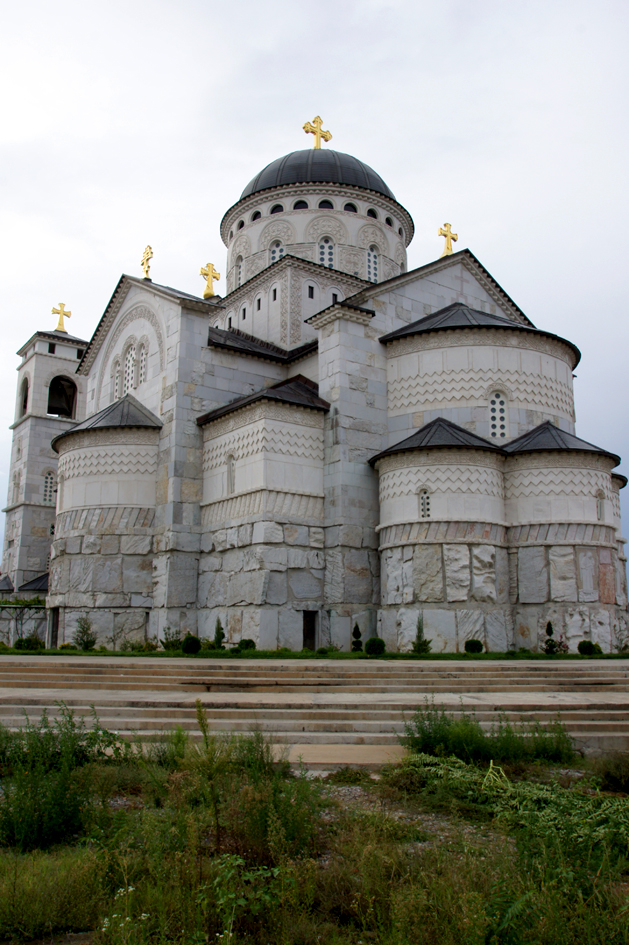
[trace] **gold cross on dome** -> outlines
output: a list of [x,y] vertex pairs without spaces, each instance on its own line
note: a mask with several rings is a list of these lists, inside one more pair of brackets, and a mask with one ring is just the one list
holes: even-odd
[[453,253],[452,241],[458,241],[458,235],[451,232],[451,223],[445,223],[443,228],[439,228],[438,235],[445,237],[445,246],[440,258]]
[[151,246],[147,245],[145,249],[141,260],[141,264],[143,269],[144,274],[143,278],[149,279],[150,260],[153,258],[153,252]]
[[62,332],[67,333],[67,330],[64,325],[64,317],[71,317],[72,312],[65,310],[65,303],[60,303],[58,308],[52,307],[52,314],[60,315],[57,326],[55,330]]
[[307,133],[313,134],[315,137],[314,149],[321,149],[321,138],[327,142],[332,139],[332,134],[328,131],[322,130],[322,120],[320,116],[316,116],[313,121],[313,123],[307,122],[303,125],[303,130]]
[[220,273],[214,268],[213,264],[208,262],[205,267],[201,267],[199,274],[206,279],[206,285],[203,294],[203,298],[206,299],[214,296],[213,281],[220,279]]

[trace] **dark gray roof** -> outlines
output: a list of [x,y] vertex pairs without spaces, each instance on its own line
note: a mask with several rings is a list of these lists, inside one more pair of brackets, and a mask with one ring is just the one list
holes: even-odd
[[242,354],[262,358],[279,363],[290,363],[318,349],[318,340],[307,342],[293,349],[288,350],[272,343],[258,339],[237,329],[224,330],[210,327],[208,331],[208,346],[223,348],[235,351]]
[[64,437],[87,430],[100,429],[109,429],[123,427],[148,427],[158,429],[162,427],[162,422],[150,411],[130,394],[126,394],[122,399],[116,401],[97,413],[60,434],[53,439],[51,445],[56,451],[56,444]]
[[46,573],[39,576],[21,585],[18,589],[20,591],[43,591],[47,592],[49,588],[49,575],[47,571]]
[[369,462],[372,466],[379,460],[387,456],[396,454],[400,452],[422,449],[450,448],[479,449],[502,453],[502,449],[485,439],[443,418],[437,418],[424,426],[407,438],[372,457]]
[[504,451],[511,455],[521,453],[564,450],[568,451],[593,452],[605,455],[615,460],[615,465],[620,464],[620,459],[617,455],[605,450],[560,429],[550,422],[546,421],[529,432],[511,441],[503,447]]
[[0,579],[0,592],[14,592],[14,587],[10,578],[8,574],[4,574]]
[[395,200],[393,193],[380,176],[370,166],[350,155],[329,149],[319,149],[311,148],[290,153],[272,162],[263,169],[250,181],[241,194],[241,200],[260,191],[289,184],[308,183],[332,183],[349,185],[373,191]]
[[318,396],[318,385],[301,374],[290,379],[282,381],[270,387],[236,399],[224,406],[214,409],[198,418],[196,423],[200,426],[217,419],[243,407],[262,400],[270,400],[325,411],[329,410],[330,404]]
[[457,302],[419,319],[412,323],[380,337],[380,341],[385,344],[409,336],[430,332],[476,327],[486,328],[509,329],[541,335],[562,341],[572,349],[576,357],[575,367],[581,356],[579,349],[573,343],[554,334],[536,329],[532,323],[525,325],[517,322],[503,315],[491,314],[474,309],[462,303]]

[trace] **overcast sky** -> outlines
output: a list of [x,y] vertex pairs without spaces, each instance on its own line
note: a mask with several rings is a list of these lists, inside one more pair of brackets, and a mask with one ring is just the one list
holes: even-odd
[[153,279],[199,295],[204,287],[198,268],[209,260],[225,273],[225,249],[219,237],[219,221],[253,175],[277,156],[312,145],[301,126],[319,113],[334,136],[330,146],[357,156],[379,172],[414,219],[417,233],[409,249],[409,268],[430,262],[442,252],[436,229],[448,220],[460,237],[456,249],[469,247],[537,326],[571,339],[584,353],[575,384],[578,435],[626,457],[621,470],[629,471],[629,429],[626,387],[628,350],[626,260],[618,254],[624,242],[628,200],[627,95],[629,3],[587,0],[501,0],[355,0],[179,1],[3,2],[0,33],[1,161],[0,241],[3,342],[0,351],[0,494],[5,500],[16,383],[16,351],[35,330],[55,328],[51,308],[62,300],[72,312],[69,333],[89,339],[122,272],[139,275],[143,246],[153,245]]

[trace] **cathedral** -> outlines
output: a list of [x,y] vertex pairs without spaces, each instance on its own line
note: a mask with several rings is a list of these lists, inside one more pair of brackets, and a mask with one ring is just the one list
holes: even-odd
[[226,297],[214,295],[215,266],[201,267],[199,297],[151,281],[149,246],[142,259],[144,277],[122,275],[90,340],[69,335],[60,303],[57,329],[37,331],[20,350],[0,591],[5,595],[47,594],[49,646],[71,640],[79,617],[88,615],[103,644],[162,636],[166,630],[212,637],[219,618],[229,643],[252,638],[260,649],[350,647],[353,629],[384,639],[389,651],[409,651],[421,625],[434,653],[463,651],[467,639],[481,640],[488,652],[541,647],[549,624],[574,652],[580,639],[592,640],[611,653],[628,642],[626,563],[620,520],[618,456],[576,436],[572,376],[581,354],[572,342],[535,326],[470,250],[453,251],[457,237],[445,223],[443,255],[409,272],[406,251],[415,231],[412,218],[377,172],[357,158],[320,145],[331,137],[318,118],[303,127],[314,135],[314,146],[282,156],[257,173],[219,224],[226,252]]

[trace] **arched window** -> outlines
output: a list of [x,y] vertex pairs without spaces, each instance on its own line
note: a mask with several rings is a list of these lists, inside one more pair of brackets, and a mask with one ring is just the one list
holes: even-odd
[[73,418],[75,413],[76,397],[77,388],[73,381],[65,377],[59,376],[53,379],[50,384],[47,411],[49,415],[64,417]]
[[240,220],[237,226],[238,231],[244,227],[244,220]]
[[422,519],[426,519],[430,518],[431,511],[430,506],[430,494],[425,488],[418,493],[418,505],[419,517]]
[[282,204],[276,204],[271,208],[270,213],[272,214],[279,213],[284,211],[284,208]]
[[147,378],[147,366],[148,356],[147,345],[143,343],[140,347],[139,351],[138,366],[138,385],[143,384]]
[[52,505],[55,503],[56,485],[54,472],[48,471],[44,477],[43,499],[44,505]]
[[271,244],[270,251],[270,262],[273,263],[282,258],[284,254],[284,249],[283,244],[279,241],[275,241]]
[[390,217],[386,217],[385,222],[387,226],[393,227],[393,222],[391,218]]
[[235,462],[234,457],[231,453],[226,456],[226,493],[229,495],[233,494],[235,490]]
[[319,263],[330,268],[334,268],[334,244],[330,237],[323,237],[319,243]]
[[17,504],[19,500],[20,493],[21,475],[21,471],[15,471],[13,476],[11,504]]
[[352,203],[346,203],[343,208],[345,212],[348,212],[357,213],[357,207]]
[[243,269],[243,257],[239,256],[236,261],[236,287],[240,287],[242,283]]
[[261,213],[260,211],[256,211],[252,214],[251,221],[253,222],[260,219],[261,217]]
[[398,229],[398,234],[401,236],[403,236],[403,230],[400,226]]
[[27,412],[28,406],[28,398],[29,388],[28,379],[29,378],[25,377],[22,382],[20,398],[20,417],[24,417]]
[[127,350],[124,361],[122,392],[123,396],[135,387],[135,354],[136,352],[135,345],[130,345]]
[[296,210],[302,210],[310,208],[308,204],[305,200],[301,199],[303,200],[298,200],[294,205],[293,209]]
[[233,238],[233,230],[231,230],[229,234],[229,240],[231,241]]
[[596,495],[597,515],[597,521],[604,521],[604,513],[605,509],[604,504],[605,500],[605,496],[603,490],[599,490]]
[[318,208],[321,209],[330,209],[328,210],[334,209],[333,203],[328,199],[323,199],[319,201]]
[[367,278],[369,282],[378,283],[378,247],[374,245],[371,245],[368,250],[367,255]]
[[508,434],[508,423],[507,402],[506,397],[502,392],[496,391],[491,394],[489,403],[490,413],[490,434],[492,438],[505,438]]
[[377,219],[378,219],[378,215],[376,210],[370,207],[367,211],[367,215],[372,218]]

